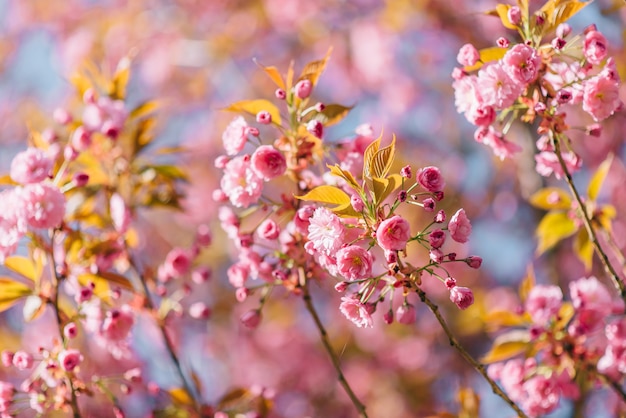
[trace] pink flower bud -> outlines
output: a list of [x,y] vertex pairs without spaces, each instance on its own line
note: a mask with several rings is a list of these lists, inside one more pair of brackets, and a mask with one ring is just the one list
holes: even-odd
[[424,199],[422,202],[423,207],[426,212],[433,212],[435,208],[436,204],[434,199],[429,197],[429,198]]
[[392,310],[390,309],[383,315],[383,319],[386,324],[392,324],[394,320],[394,315]]
[[254,309],[248,311],[241,316],[240,320],[243,325],[248,328],[252,329],[257,328],[261,321],[261,313],[259,309]]
[[191,274],[191,279],[194,283],[198,284],[202,284],[206,282],[211,278],[212,272],[210,268],[202,266],[200,266],[193,270]]
[[363,201],[360,196],[356,195],[358,194],[353,194],[351,197],[351,204],[353,208],[356,212],[362,212],[365,206]]
[[83,102],[86,104],[94,104],[96,101],[96,93],[94,89],[93,88],[89,88],[84,92],[83,97]]
[[225,202],[229,200],[228,196],[226,194],[223,190],[219,189],[215,189],[212,193],[212,200],[216,202]]
[[75,349],[69,349],[62,351],[59,355],[58,360],[62,368],[66,371],[71,371],[75,369],[83,359],[83,357],[79,351]]
[[280,228],[274,220],[270,219],[266,219],[266,220],[262,222],[259,226],[257,230],[258,235],[262,238],[268,240],[274,240],[278,238],[280,234]]
[[521,21],[521,11],[519,7],[515,6],[514,6],[509,9],[507,13],[507,17],[510,23],[514,25],[518,25]]
[[317,104],[316,102],[315,109],[316,111],[321,113],[322,112],[326,109],[325,103],[319,102]]
[[456,281],[454,278],[450,277],[448,277],[447,279],[446,277],[445,284],[446,286],[449,290],[455,287],[456,287]]
[[301,80],[296,84],[295,89],[296,96],[300,98],[300,99],[304,99],[310,96],[312,89],[312,85],[311,81],[307,79],[302,79],[304,80]]
[[464,287],[454,286],[450,291],[450,300],[457,305],[458,308],[462,310],[466,309],[473,304],[474,300],[474,296],[470,288]]
[[482,258],[478,256],[469,256],[466,260],[467,263],[471,268],[478,269],[481,267],[482,263]]
[[41,136],[42,139],[46,144],[51,145],[57,143],[58,137],[54,130],[49,128],[42,131]]
[[66,109],[60,108],[56,108],[53,113],[53,118],[55,122],[61,125],[65,125],[69,124],[72,120],[72,116],[71,115]]
[[344,281],[337,283],[334,287],[337,292],[342,293],[346,291],[349,285],[349,283]]
[[570,34],[572,29],[570,25],[566,23],[562,23],[557,26],[556,31],[556,36],[559,38],[565,38]]
[[586,130],[587,135],[594,136],[592,137],[597,137],[601,136],[602,132],[602,127],[601,125],[596,123],[596,124],[589,125]]
[[246,300],[249,293],[249,291],[247,288],[243,287],[238,287],[235,292],[236,300],[241,303],[242,302]]
[[510,41],[507,39],[503,37],[499,37],[496,42],[497,46],[501,47],[502,48],[508,48],[510,44]]
[[75,186],[77,187],[81,187],[86,186],[89,180],[89,175],[86,173],[81,172],[74,174],[72,181]]
[[464,243],[468,241],[472,230],[471,224],[465,213],[464,209],[459,209],[453,216],[448,224],[448,228],[452,238],[456,241],[460,243]]
[[275,97],[280,100],[284,100],[286,98],[286,94],[285,90],[281,89],[282,88],[277,88],[275,91]]
[[267,111],[261,111],[257,113],[256,117],[256,121],[261,124],[269,124],[273,121],[272,120],[271,114]]
[[3,350],[0,356],[2,364],[4,367],[8,367],[12,366],[13,362],[14,353],[11,351],[7,350]]
[[445,212],[442,210],[440,210],[435,217],[434,220],[435,223],[441,223],[445,222],[446,218]]
[[480,55],[477,49],[472,44],[468,43],[461,47],[457,56],[457,60],[461,65],[466,66],[473,66],[480,59]]
[[324,132],[324,128],[323,124],[319,121],[315,119],[310,121],[309,121],[306,126],[307,131],[309,132],[318,138],[322,138]]
[[33,356],[28,353],[24,351],[17,351],[14,355],[12,361],[13,365],[20,370],[25,370],[31,368],[33,364]]
[[72,134],[70,141],[71,141],[72,148],[78,151],[83,151],[89,148],[91,144],[91,134],[82,126],[78,126]]
[[555,37],[551,43],[554,49],[559,50],[563,49],[565,46],[567,42],[564,39],[560,38],[557,37],[556,39]]
[[136,383],[140,383],[142,380],[142,375],[141,370],[139,367],[127,370],[124,374],[124,379],[130,382]]
[[398,256],[397,251],[393,251],[389,250],[390,251],[385,251],[385,259],[388,264],[395,264],[398,260]]
[[412,176],[412,169],[410,165],[405,165],[400,171],[400,175],[405,178],[410,179]]
[[397,308],[396,313],[396,318],[399,323],[407,325],[413,324],[416,320],[416,316],[417,312],[413,305],[406,303]]
[[429,243],[432,248],[439,248],[444,244],[446,237],[445,232],[440,229],[434,229],[429,235],[428,240],[429,238]]
[[430,250],[429,255],[430,259],[434,262],[436,263],[440,263],[442,262],[444,258],[444,254],[441,250],[437,248],[434,248]]
[[225,168],[227,163],[230,161],[230,157],[226,155],[219,155],[214,161],[214,167],[219,169],[223,169]]
[[188,311],[190,316],[195,319],[206,319],[211,315],[211,310],[202,302],[196,302],[190,306]]
[[78,334],[78,329],[75,323],[73,322],[69,322],[71,323],[66,324],[63,330],[64,335],[67,339],[71,339],[75,338]]

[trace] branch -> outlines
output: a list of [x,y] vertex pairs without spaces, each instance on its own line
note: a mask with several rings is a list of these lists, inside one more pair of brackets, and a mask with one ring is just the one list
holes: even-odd
[[504,400],[518,415],[521,418],[529,418],[522,410],[496,383],[487,373],[485,366],[472,357],[472,356],[458,341],[451,331],[445,320],[439,311],[439,307],[427,297],[426,293],[421,288],[417,287],[415,289],[422,302],[426,304],[431,311],[435,316],[448,338],[451,346],[453,346],[461,355],[464,359],[472,365],[475,370],[479,372],[490,385],[494,393]]
[[554,150],[564,174],[565,179],[572,195],[577,202],[581,210],[582,215],[582,219],[594,249],[604,267],[605,271],[610,277],[615,287],[619,293],[622,299],[626,302],[626,287],[617,274],[614,268],[610,262],[606,253],[601,246],[599,242],[594,228],[587,212],[585,204],[581,198],[579,193],[573,182],[572,177],[561,154],[560,141],[553,135],[552,142],[554,146]]
[[[359,400],[347,381],[342,371],[339,359],[333,349],[330,343],[327,332],[324,327],[313,305],[308,287],[308,283],[305,283],[303,287],[303,299],[307,309],[314,321],[318,329],[323,344],[325,349],[331,358],[332,363],[338,375],[338,380],[350,398],[353,404],[357,410],[361,418],[367,418],[365,407]],[[302,268],[300,274],[304,274]]]

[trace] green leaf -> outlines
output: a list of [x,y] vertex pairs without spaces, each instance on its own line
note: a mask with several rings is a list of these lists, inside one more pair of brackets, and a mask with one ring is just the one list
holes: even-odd
[[482,363],[493,363],[509,359],[525,352],[529,348],[530,337],[528,331],[524,330],[514,330],[501,335],[496,338],[491,349],[481,360]]
[[587,273],[591,271],[592,264],[593,260],[593,255],[594,251],[593,246],[586,229],[582,227],[578,232],[574,241],[574,251],[579,259],[584,265]]
[[28,279],[34,281],[38,279],[37,270],[35,264],[32,260],[25,257],[19,256],[12,256],[5,259],[4,266],[23,277]]
[[472,66],[467,66],[463,68],[467,72],[471,72],[479,69],[485,64],[492,61],[496,61],[502,58],[506,54],[507,50],[506,48],[496,47],[491,47],[483,49],[479,50],[480,57],[478,62]]
[[254,100],[245,100],[236,102],[224,109],[228,111],[241,112],[246,112],[250,114],[255,116],[261,111],[266,111],[270,114],[272,119],[272,123],[279,125],[281,124],[281,119],[279,110],[274,104],[267,100],[263,99],[258,99]]
[[321,122],[326,126],[330,126],[339,122],[346,117],[349,112],[354,106],[347,107],[339,104],[330,104],[325,107],[323,111],[318,113],[314,118]]
[[32,294],[32,289],[28,286],[20,282],[14,280],[8,277],[0,277],[0,312],[7,310],[12,306],[20,299]]
[[547,187],[539,190],[532,195],[529,200],[530,204],[538,208],[546,210],[569,210],[571,207],[571,200],[567,192],[557,187]]
[[329,204],[340,205],[351,204],[350,196],[342,190],[334,186],[326,185],[322,185],[315,188],[306,194],[301,196],[294,196],[298,199],[305,201],[315,201]]
[[587,193],[590,200],[595,201],[599,194],[601,188],[607,175],[613,160],[613,154],[609,154],[609,155],[600,165],[594,174],[589,184]]
[[539,241],[538,244],[537,253],[541,254],[553,247],[560,241],[574,234],[578,229],[578,227],[572,219],[565,212],[549,212],[543,217],[538,226],[536,232]]

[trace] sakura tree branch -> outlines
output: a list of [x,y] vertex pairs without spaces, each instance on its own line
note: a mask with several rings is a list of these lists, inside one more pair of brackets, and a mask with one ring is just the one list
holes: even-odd
[[465,360],[471,364],[475,370],[479,372],[492,388],[493,393],[500,397],[502,399],[517,413],[520,418],[529,418],[523,411],[497,384],[494,380],[490,378],[484,365],[479,362],[461,345],[453,334],[442,315],[439,311],[439,307],[429,299],[425,292],[420,287],[415,287],[416,292],[419,296],[422,302],[425,303],[434,315],[448,338],[451,346],[455,348]]
[[[338,376],[338,380],[351,400],[358,412],[361,418],[367,418],[367,415],[365,405],[361,403],[346,379],[342,371],[340,361],[330,343],[327,332],[321,321],[317,312],[312,302],[311,296],[308,287],[308,283],[305,282],[303,289],[303,299],[307,309],[313,319],[318,330],[325,349],[331,358],[332,363]],[[300,274],[304,275],[303,269],[301,269]]]
[[563,171],[566,182],[572,195],[575,199],[579,206],[582,220],[588,234],[593,247],[601,262],[606,272],[610,277],[616,289],[619,293],[622,299],[626,302],[626,287],[623,282],[619,277],[616,271],[610,262],[606,253],[600,244],[594,227],[586,209],[586,206],[573,182],[572,177],[563,158],[559,139],[553,134],[552,140],[554,151],[559,161],[561,167]]

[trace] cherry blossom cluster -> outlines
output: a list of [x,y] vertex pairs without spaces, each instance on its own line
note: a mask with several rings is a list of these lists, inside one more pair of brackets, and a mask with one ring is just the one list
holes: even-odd
[[[443,210],[436,211],[437,203],[444,198],[445,181],[438,167],[430,166],[415,170],[409,165],[390,175],[395,151],[395,139],[388,147],[379,149],[381,138],[375,139],[371,125],[360,125],[353,138],[331,143],[324,135],[329,115],[324,110],[340,106],[320,103],[307,107],[313,84],[310,79],[303,78],[287,91],[281,88],[276,91],[276,98],[285,103],[291,124],[286,127],[272,121],[272,108],[256,110],[256,125],[251,125],[241,116],[235,117],[226,128],[222,136],[225,153],[215,160],[215,166],[223,171],[220,186],[213,194],[214,200],[230,203],[219,208],[218,216],[222,227],[237,249],[237,259],[227,270],[228,280],[236,289],[236,297],[241,303],[253,292],[261,292],[261,306],[244,314],[241,319],[247,327],[255,327],[261,322],[261,309],[271,289],[276,285],[300,295],[307,280],[330,278],[338,281],[334,289],[344,293],[339,310],[358,327],[373,327],[372,315],[380,302],[391,301],[396,290],[402,290],[404,301],[395,311],[395,318],[402,323],[413,323],[416,318],[415,307],[407,302],[407,295],[420,286],[423,273],[438,278],[450,293],[450,300],[464,310],[474,301],[472,290],[457,284],[444,267],[445,263],[462,262],[473,268],[480,268],[482,258],[475,256],[459,259],[454,252],[446,252],[444,247],[447,237],[459,243],[468,242],[472,227],[464,209],[460,209],[449,218]],[[416,229],[408,219],[414,209],[433,215],[426,228]],[[422,247],[427,255],[419,268],[410,263]],[[386,323],[394,322],[394,312],[390,307],[383,317]],[[318,170],[321,164],[335,162],[330,172]],[[276,126],[275,130],[266,130],[269,125]]]
[[[477,127],[474,137],[476,141],[490,146],[496,156],[502,159],[511,157],[522,149],[519,144],[506,139],[506,134],[514,121],[520,120],[529,124],[539,119],[536,161],[536,169],[539,174],[549,177],[553,172],[558,179],[564,175],[550,138],[564,136],[569,127],[566,115],[578,106],[593,119],[586,127],[581,127],[588,135],[599,136],[602,128],[598,123],[624,108],[619,96],[620,79],[616,70],[614,58],[608,57],[608,42],[594,24],[586,28],[583,34],[572,36],[570,25],[562,22],[556,29],[554,38],[548,43],[542,44],[533,37],[523,39],[522,43],[514,44],[504,38],[497,39],[497,48],[490,50],[493,56],[481,58],[481,53],[471,44],[462,45],[456,60],[464,67],[455,68],[453,72],[456,107],[459,113],[463,113],[468,121]],[[562,154],[570,172],[578,170],[582,164],[579,156],[571,149]],[[519,28],[522,24],[519,7],[513,6],[508,11],[508,21]],[[540,29],[542,24],[539,18],[536,24]]]
[[605,384],[608,378],[620,382],[625,369],[624,342],[624,304],[622,300],[611,297],[609,290],[596,278],[591,275],[569,283],[570,301],[565,301],[561,287],[552,285],[536,285],[529,291],[519,316],[520,326],[501,335],[500,340],[518,344],[525,357],[516,357],[505,362],[491,364],[488,370],[492,379],[498,379],[513,401],[518,402],[531,417],[541,416],[556,409],[561,398],[577,400],[587,379]]

